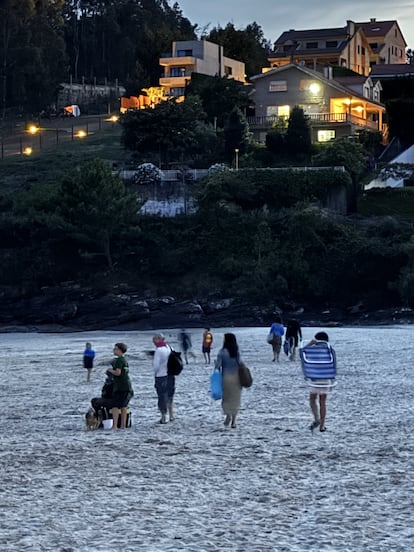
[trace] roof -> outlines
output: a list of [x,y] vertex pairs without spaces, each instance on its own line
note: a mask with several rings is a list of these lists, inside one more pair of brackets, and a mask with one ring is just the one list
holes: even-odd
[[371,77],[374,78],[388,77],[389,78],[405,76],[414,76],[414,64],[378,64],[372,66],[370,74]]
[[362,85],[370,78],[362,75],[356,75],[354,76],[339,76],[335,77],[335,81],[340,83],[344,85],[344,86],[353,85]]
[[396,20],[378,21],[373,17],[369,22],[359,22],[355,23],[356,26],[362,29],[367,38],[376,38],[374,37],[382,38],[391,30],[393,26],[397,27],[401,35],[406,46],[407,44],[402,33],[397,21]]
[[339,28],[318,29],[300,30],[298,31],[293,29],[283,32],[278,39],[273,43],[276,45],[280,44],[284,44],[288,41],[303,40],[310,39],[308,40],[319,38],[336,38],[341,37],[346,38],[348,35],[348,27],[341,27]]
[[342,84],[335,79],[328,79],[322,74],[312,70],[305,66],[292,63],[283,66],[274,68],[264,73],[252,76],[250,80],[254,82],[273,75],[277,75],[289,69],[293,68],[304,73],[312,78],[317,79],[326,85],[335,88],[342,94],[346,96],[351,95],[371,104],[373,104],[379,107],[385,108],[382,103],[376,101],[365,97],[361,94]]
[[385,36],[397,22],[395,20],[385,21],[378,21],[375,19],[370,20],[372,21],[366,22],[357,22],[356,25],[362,28],[366,36],[368,37]]

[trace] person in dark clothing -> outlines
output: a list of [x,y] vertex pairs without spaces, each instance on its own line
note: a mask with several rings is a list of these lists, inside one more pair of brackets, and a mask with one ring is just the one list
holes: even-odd
[[190,356],[194,359],[195,359],[195,355],[193,351],[192,350],[192,343],[190,334],[184,329],[182,329],[178,336],[178,337],[180,344],[181,349],[184,355],[184,358],[187,365],[188,363],[188,356]]
[[292,319],[287,322],[286,327],[285,338],[289,345],[289,356],[290,360],[295,360],[296,350],[299,344],[299,339],[302,340],[302,335],[301,328],[299,323],[296,319]]

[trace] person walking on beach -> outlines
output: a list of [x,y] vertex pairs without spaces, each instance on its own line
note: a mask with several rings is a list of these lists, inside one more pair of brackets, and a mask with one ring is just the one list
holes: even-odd
[[131,382],[129,376],[128,360],[124,356],[127,350],[127,345],[123,343],[116,343],[113,350],[113,353],[115,357],[111,362],[112,368],[107,370],[106,374],[109,376],[113,376],[113,389],[111,401],[113,424],[113,430],[118,430],[118,423],[119,413],[121,413],[121,420],[120,429],[125,429],[127,420],[127,409],[130,398],[133,396],[133,392]]
[[193,351],[192,350],[192,343],[190,334],[184,329],[182,329],[178,336],[178,337],[180,344],[181,349],[184,355],[184,358],[187,365],[188,363],[188,356],[190,356],[194,359],[195,359],[195,355]]
[[[332,391],[334,383],[333,379],[315,379],[311,378],[311,389],[309,397],[309,403],[314,419],[310,427],[312,431],[318,427],[321,433],[326,431],[325,421],[326,419],[326,409],[327,395]],[[316,333],[314,337],[302,350],[306,352],[307,349],[312,348],[318,352],[319,361],[323,359],[327,353],[335,365],[336,361],[336,355],[334,350],[329,344],[329,338],[326,332],[321,331]],[[319,408],[318,405],[318,397],[319,399]]]
[[240,406],[242,389],[239,378],[239,363],[240,357],[239,350],[236,338],[233,333],[226,333],[224,336],[223,346],[218,353],[214,368],[221,371],[223,388],[222,399],[222,408],[225,415],[224,425],[227,427],[231,424],[231,428],[236,428],[236,419]]
[[205,328],[203,335],[202,347],[202,351],[204,356],[205,364],[210,364],[210,358],[211,348],[213,341],[213,335],[210,330],[210,328]]
[[280,316],[277,316],[271,326],[269,332],[268,339],[268,343],[272,346],[273,356],[273,362],[279,362],[279,357],[281,349],[282,341],[282,337],[284,333],[284,328]]
[[153,342],[156,348],[153,359],[153,365],[155,381],[155,387],[158,399],[158,408],[161,414],[160,424],[167,424],[167,410],[169,413],[169,420],[174,421],[173,401],[175,390],[175,376],[172,375],[168,375],[168,360],[171,350],[171,349],[167,344],[164,335],[160,333],[153,336]]
[[296,319],[292,319],[287,322],[286,328],[285,339],[289,344],[289,360],[295,360],[296,354],[296,350],[299,344],[299,339],[302,340],[302,335],[301,328],[299,323]]
[[95,352],[92,348],[92,347],[91,343],[87,342],[85,348],[83,355],[83,365],[84,367],[87,371],[87,382],[90,382],[91,375],[95,356]]

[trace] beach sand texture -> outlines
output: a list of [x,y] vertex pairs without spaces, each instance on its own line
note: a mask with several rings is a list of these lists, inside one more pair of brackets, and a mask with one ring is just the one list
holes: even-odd
[[[414,548],[414,380],[412,327],[327,329],[338,356],[338,385],[328,400],[327,433],[309,431],[308,389],[301,375],[300,361],[291,362],[282,354],[280,364],[272,363],[271,347],[266,343],[268,328],[234,328],[245,362],[251,369],[255,381],[252,389],[244,391],[237,429],[224,428],[220,404],[211,400],[208,392],[211,367],[205,367],[201,352],[201,329],[190,330],[196,357],[177,379],[175,422],[160,426],[150,359],[143,351],[152,349],[151,332],[93,332],[62,334],[1,334],[3,373],[1,387],[3,421],[0,436],[1,487],[0,550],[22,552],[176,552],[233,552],[408,551]],[[84,417],[92,396],[99,396],[115,341],[126,341],[135,396],[132,402],[133,428],[123,431],[86,431]],[[87,384],[81,356],[86,341],[91,341],[97,355],[91,383]],[[221,345],[224,328],[214,329],[213,359]],[[311,339],[317,328],[304,328],[304,339]],[[164,330],[174,346],[177,330]]]

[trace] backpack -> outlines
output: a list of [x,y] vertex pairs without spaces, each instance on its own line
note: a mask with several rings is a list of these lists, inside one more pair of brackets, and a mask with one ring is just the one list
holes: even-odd
[[167,371],[168,375],[171,375],[176,376],[180,374],[183,369],[183,361],[181,357],[181,352],[178,352],[174,350],[170,347],[171,350],[168,358],[167,365]]

